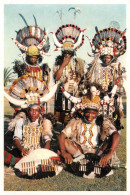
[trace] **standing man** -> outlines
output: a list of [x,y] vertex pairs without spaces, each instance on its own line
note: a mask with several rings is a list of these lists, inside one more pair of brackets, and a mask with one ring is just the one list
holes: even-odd
[[[48,64],[43,64],[43,55],[46,55],[50,48],[49,38],[45,29],[44,27],[44,30],[40,28],[37,24],[37,22],[35,16],[34,17],[35,25],[29,26],[26,21],[22,14],[19,14],[22,18],[25,23],[26,26],[23,28],[17,31],[16,39],[17,40],[13,39],[14,42],[18,47],[22,53],[20,56],[25,60],[21,61],[15,60],[14,63],[15,64],[13,68],[16,74],[17,72],[18,76],[19,77],[23,75],[27,75],[34,76],[45,81],[48,87],[50,79],[50,70],[48,67],[48,72],[46,75],[45,68],[47,65]],[[48,78],[45,77],[48,76]]]
[[[76,53],[75,53],[78,48],[81,47],[84,41],[84,34],[83,36],[84,29],[82,32],[81,30],[78,26],[70,24],[69,24],[59,27],[59,28],[55,34],[53,34],[54,42],[57,48],[54,50],[60,50],[62,51],[62,55],[57,57],[55,63],[53,70],[53,74],[55,81],[61,80],[61,86],[63,86],[67,92],[74,96],[78,96],[79,95],[78,86],[81,79],[84,75],[84,67],[85,63],[82,59],[78,58],[75,57]],[[74,104],[67,100],[62,93],[62,89],[61,91],[60,87],[55,97],[55,113],[58,121],[62,122],[63,124],[67,123],[69,111],[70,111]]]
[[[109,113],[108,107],[107,105],[106,113],[102,114],[105,115],[112,117],[110,118],[115,118],[116,124],[116,128],[119,130],[123,128],[120,122],[120,119],[122,115],[123,111],[122,96],[124,93],[124,88],[122,84],[123,78],[124,69],[121,67],[121,63],[119,62],[118,61],[118,57],[122,55],[126,52],[126,42],[125,31],[123,32],[113,27],[114,28],[109,28],[98,31],[97,26],[96,28],[96,33],[91,43],[92,51],[94,54],[94,59],[90,65],[89,66],[88,71],[86,75],[86,78],[87,82],[93,83],[94,82],[101,85],[103,90],[104,90],[104,95],[109,94],[114,86],[120,78],[120,81],[118,85],[117,91],[114,102],[115,108],[112,113]],[[100,58],[101,62],[98,62]],[[105,106],[106,108],[106,105],[102,105],[103,107]]]
[[[26,26],[23,28],[17,31],[16,37],[16,41],[15,39],[12,39],[22,53],[22,54],[19,55],[22,57],[22,60],[16,60],[15,59],[13,68],[15,73],[20,77],[24,75],[29,75],[27,76],[35,77],[38,79],[43,80],[46,84],[49,91],[50,85],[50,73],[51,69],[50,69],[48,64],[44,63],[43,62],[43,57],[44,55],[48,55],[47,52],[49,51],[50,47],[49,38],[46,30],[45,29],[41,29],[38,25],[35,16],[34,17],[35,25],[28,25],[23,15],[21,14],[19,14],[23,20]],[[44,106],[46,111],[46,113],[49,106],[49,105],[45,104]],[[13,106],[15,105],[11,105],[15,110],[15,115],[18,109]]]

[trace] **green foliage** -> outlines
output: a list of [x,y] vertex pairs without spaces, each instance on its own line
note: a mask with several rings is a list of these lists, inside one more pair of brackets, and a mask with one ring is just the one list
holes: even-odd
[[8,82],[12,82],[15,78],[14,77],[14,73],[12,68],[6,67],[4,69],[4,87],[6,87]]

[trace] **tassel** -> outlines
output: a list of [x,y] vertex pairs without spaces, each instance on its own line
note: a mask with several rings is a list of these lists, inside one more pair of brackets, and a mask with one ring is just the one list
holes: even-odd
[[13,166],[22,158],[17,158],[10,153],[8,153],[8,152],[4,150],[4,164],[6,165]]

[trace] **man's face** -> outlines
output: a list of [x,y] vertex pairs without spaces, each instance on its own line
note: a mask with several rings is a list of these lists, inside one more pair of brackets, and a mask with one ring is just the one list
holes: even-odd
[[111,62],[112,58],[110,55],[105,55],[102,59],[103,63],[107,64]]
[[73,56],[69,54],[67,52],[65,55],[64,53],[64,58],[71,58]]
[[31,107],[28,112],[30,120],[33,122],[37,121],[35,120],[39,118],[40,112],[40,108],[38,107]]
[[38,57],[36,56],[31,56],[29,57],[29,61],[30,61],[32,65],[36,63],[38,59]]
[[92,123],[92,122],[96,117],[98,112],[93,110],[86,110],[85,115],[86,120],[90,123]]

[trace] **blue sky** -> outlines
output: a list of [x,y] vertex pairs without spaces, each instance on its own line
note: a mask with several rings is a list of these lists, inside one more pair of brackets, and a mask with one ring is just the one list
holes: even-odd
[[[77,13],[75,23],[77,25],[82,29],[88,28],[85,33],[91,40],[95,34],[95,26],[97,26],[99,30],[109,27],[111,21],[117,21],[120,25],[120,30],[124,30],[126,27],[126,4],[5,4],[4,7],[4,54],[5,52],[4,61],[4,66],[9,67],[13,66],[12,62],[16,59],[22,59],[17,56],[21,53],[10,38],[16,38],[16,31],[17,31],[25,26],[24,22],[18,14],[21,13],[25,18],[29,26],[30,25],[34,25],[33,13],[37,20],[38,25],[42,28],[46,28],[50,32],[55,32],[61,25],[70,23],[74,23],[74,19],[73,10],[69,11],[67,10],[71,7],[77,7],[81,8],[82,12],[81,13]],[[91,49],[89,43],[86,38],[84,44],[77,52],[77,56],[82,58],[88,63],[93,60],[87,54],[87,52],[91,54]],[[50,68],[52,68],[55,60],[55,57],[61,53],[52,51],[55,49],[51,33],[49,35],[51,47],[49,53],[52,55],[49,57],[44,57],[44,62],[49,64]],[[62,18],[63,22],[60,21],[58,14],[56,14],[56,11],[62,9],[63,16]],[[124,62],[124,57],[120,57]]]

